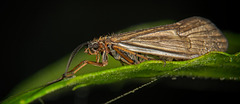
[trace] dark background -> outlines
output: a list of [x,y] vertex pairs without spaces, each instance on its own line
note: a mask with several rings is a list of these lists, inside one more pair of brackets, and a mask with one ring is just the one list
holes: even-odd
[[[34,1],[36,0],[23,1],[1,1],[0,8],[1,17],[3,17],[1,23],[1,48],[2,56],[1,79],[0,100],[3,100],[13,87],[32,74],[57,60],[70,52],[79,44],[93,39],[105,34],[113,33],[130,26],[146,22],[150,22],[165,19],[181,20],[182,19],[193,16],[201,16],[209,19],[218,26],[221,30],[228,30],[233,32],[240,33],[239,28],[239,9],[238,2],[218,0],[207,1],[199,0],[186,1],[180,0],[177,1],[149,0],[133,2],[123,2],[113,1],[111,2],[95,1]],[[231,86],[239,86],[239,84],[233,81],[203,80],[194,80],[187,78],[180,78],[176,81],[172,82],[171,78],[165,78],[156,85],[139,92],[139,94],[133,94],[128,97],[123,99],[120,103],[129,102],[155,101],[184,102],[193,99],[205,102],[218,100],[219,101],[238,101],[234,98],[237,90],[231,90]],[[121,94],[139,85],[130,85],[132,84],[126,86],[126,91],[115,93],[110,92],[107,95],[107,87],[99,86],[101,88],[90,88],[89,103],[96,99],[101,99],[104,95],[110,97],[95,103],[100,103]],[[63,97],[62,98],[52,102],[76,102],[75,91]],[[191,90],[191,85],[196,83],[198,85],[202,83],[206,85],[210,84],[211,87],[206,90]],[[191,83],[187,88],[180,88],[182,83]],[[174,83],[170,88],[164,82]],[[149,100],[147,96],[152,96],[155,95],[156,99],[151,99]],[[219,86],[227,86],[229,87],[217,88]],[[216,97],[219,99],[211,99],[211,97]]]

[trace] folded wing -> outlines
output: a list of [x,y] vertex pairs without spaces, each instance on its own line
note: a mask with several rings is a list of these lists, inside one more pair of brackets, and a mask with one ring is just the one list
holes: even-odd
[[173,24],[155,27],[153,28],[145,29],[131,32],[119,34],[116,35],[111,38],[112,42],[129,50],[136,52],[155,55],[173,57],[186,59],[190,59],[201,55],[211,51],[226,51],[228,46],[227,41],[226,39],[218,28],[212,23],[208,20],[204,18],[200,17],[191,17],[178,22]]

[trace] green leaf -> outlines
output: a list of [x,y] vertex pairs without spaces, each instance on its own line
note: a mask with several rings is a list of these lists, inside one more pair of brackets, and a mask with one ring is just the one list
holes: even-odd
[[[80,70],[76,75],[76,77],[69,79],[65,79],[61,81],[48,86],[42,86],[49,82],[58,78],[64,73],[65,69],[64,69],[68,59],[69,55],[66,56],[56,62],[41,70],[37,73],[31,76],[26,80],[17,86],[13,90],[9,95],[10,96],[1,103],[6,104],[4,103],[13,104],[20,103],[22,104],[29,103],[35,100],[53,92],[57,90],[61,90],[66,87],[71,86],[74,90],[78,88],[91,85],[104,84],[135,78],[146,78],[159,77],[163,76],[170,77],[182,76],[191,77],[208,78],[224,80],[240,80],[240,53],[232,54],[240,51],[240,44],[238,43],[239,35],[236,35],[236,33],[228,32],[224,32],[225,36],[227,37],[229,42],[229,46],[228,53],[220,52],[212,52],[194,59],[186,61],[166,61],[166,63],[162,61],[147,61],[137,65],[133,65],[121,66],[121,63],[110,57],[109,64],[105,67],[97,67],[90,65],[88,65]],[[74,60],[71,67],[77,64],[84,59],[85,60],[95,60],[95,56],[85,55],[81,50]],[[152,22],[154,23],[149,23],[132,27],[121,31],[129,31],[135,29],[155,26],[164,23],[162,22]]]
[[185,61],[167,61],[165,65],[163,61],[149,61],[136,65],[130,65],[111,69],[99,71],[77,76],[73,78],[64,80],[53,84],[48,86],[37,88],[7,99],[1,103],[6,103],[11,104],[20,103],[22,104],[29,103],[47,94],[64,87],[70,86],[74,86],[73,89],[74,90],[81,87],[90,85],[103,84],[134,78],[145,77],[149,78],[153,77],[166,76],[177,76],[198,77],[211,78],[223,80],[223,79],[228,80],[240,80],[240,53],[232,55],[222,52],[212,52],[207,54],[191,60]]

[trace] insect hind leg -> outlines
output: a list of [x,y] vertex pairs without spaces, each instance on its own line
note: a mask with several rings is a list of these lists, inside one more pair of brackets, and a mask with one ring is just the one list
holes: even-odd
[[138,64],[142,62],[144,60],[149,60],[151,59],[142,55],[126,49],[116,45],[112,45],[114,46],[112,47],[115,52],[115,56],[118,56],[119,59],[124,62],[131,65],[132,64]]

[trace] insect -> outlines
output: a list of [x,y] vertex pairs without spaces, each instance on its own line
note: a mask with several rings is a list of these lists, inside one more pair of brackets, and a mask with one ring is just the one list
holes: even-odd
[[[191,17],[172,24],[160,26],[144,29],[123,33],[115,34],[108,36],[101,37],[85,43],[80,44],[72,53],[68,61],[65,73],[63,75],[59,80],[61,80],[64,78],[73,76],[74,74],[86,65],[89,64],[96,66],[102,67],[108,65],[108,53],[117,60],[130,65],[134,64],[138,64],[144,61],[149,60],[187,60],[198,57],[211,51],[226,51],[228,47],[228,43],[227,40],[222,33],[212,22],[207,19],[200,17]],[[73,58],[78,51],[85,46],[87,46],[84,52],[90,55],[96,55],[96,61],[90,61],[86,60],[81,62],[76,66],[72,70],[68,71],[70,65]]]

